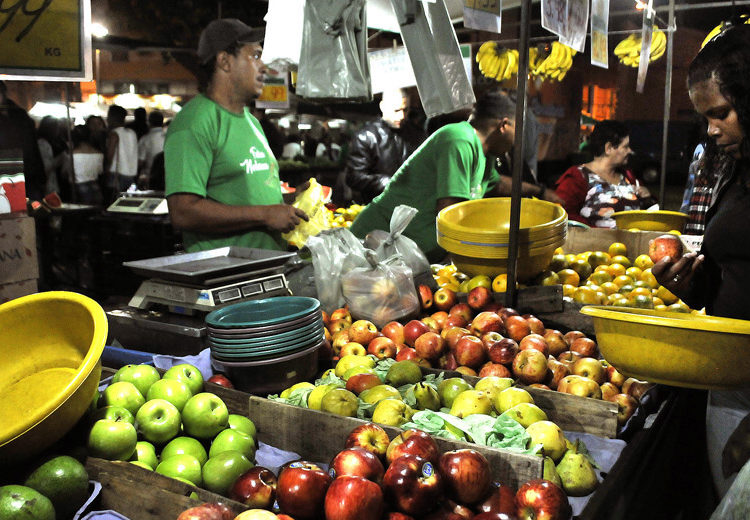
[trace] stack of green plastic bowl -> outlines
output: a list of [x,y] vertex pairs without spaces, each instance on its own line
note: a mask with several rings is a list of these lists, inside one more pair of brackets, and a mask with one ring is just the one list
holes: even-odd
[[[460,271],[473,276],[482,274],[496,276],[507,272],[508,247],[509,243],[510,198],[488,198],[461,202],[443,209],[437,216],[437,243],[450,253],[454,263]],[[545,201],[523,198],[521,204],[521,215],[518,242],[518,277],[521,281],[530,279],[541,273],[549,266],[555,249],[563,245],[567,237],[567,214],[561,206]]]

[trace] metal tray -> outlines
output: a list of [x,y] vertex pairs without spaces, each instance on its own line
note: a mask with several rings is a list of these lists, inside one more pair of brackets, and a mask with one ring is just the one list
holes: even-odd
[[138,274],[145,277],[190,284],[200,284],[209,280],[239,273],[251,273],[261,270],[280,266],[297,253],[280,251],[231,246],[211,250],[160,257],[122,263]]

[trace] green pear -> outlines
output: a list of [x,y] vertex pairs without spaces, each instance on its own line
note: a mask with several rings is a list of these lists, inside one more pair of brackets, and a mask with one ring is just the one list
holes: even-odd
[[546,421],[547,417],[546,413],[536,405],[531,403],[520,403],[503,412],[502,415],[511,417],[519,423],[525,428],[527,428],[533,424],[540,421]]
[[415,384],[413,388],[415,397],[417,402],[417,408],[423,410],[427,410],[427,409],[435,411],[439,410],[441,406],[440,398],[436,389],[431,385],[427,385],[421,382]]
[[487,392],[489,394],[490,400],[494,402],[494,396],[503,390],[509,388],[513,385],[514,381],[512,378],[503,378],[496,376],[487,376],[478,381],[475,386],[475,390],[479,390]]
[[454,377],[443,380],[438,386],[438,393],[444,407],[450,408],[452,405],[457,395],[467,390],[472,389],[472,386],[465,380],[459,377]]
[[533,398],[529,392],[524,389],[517,387],[510,387],[494,394],[493,397],[493,405],[496,411],[501,414],[519,403],[534,403]]
[[487,393],[475,390],[466,390],[455,397],[449,414],[462,418],[475,414],[483,414],[488,415],[492,409],[492,405]]
[[566,493],[571,496],[586,496],[595,490],[599,483],[594,468],[586,456],[580,453],[579,454],[575,448],[566,452],[562,459],[558,464],[556,468],[562,482],[562,486]]
[[552,482],[555,483],[558,487],[563,488],[562,482],[556,468],[555,463],[550,457],[546,456],[544,457],[543,474],[543,478]]
[[401,361],[398,361],[390,367],[386,375],[385,382],[395,387],[399,387],[408,384],[413,384],[422,380],[422,375],[421,368],[414,361],[408,360]]

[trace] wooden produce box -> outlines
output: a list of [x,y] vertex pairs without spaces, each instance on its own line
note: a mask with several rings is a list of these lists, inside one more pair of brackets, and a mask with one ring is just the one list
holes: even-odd
[[[565,253],[579,253],[587,251],[607,251],[612,242],[620,242],[626,245],[629,258],[633,259],[640,254],[647,254],[650,240],[666,233],[665,232],[641,231],[636,232],[618,229],[593,228],[587,229],[570,226],[565,244],[562,247]],[[687,242],[682,240],[686,251],[692,250]]]

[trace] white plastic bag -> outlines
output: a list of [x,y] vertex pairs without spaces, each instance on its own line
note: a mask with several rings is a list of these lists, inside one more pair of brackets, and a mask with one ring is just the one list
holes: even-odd
[[304,12],[305,0],[269,0],[267,15],[263,18],[266,23],[266,32],[263,44],[263,52],[262,59],[264,63],[280,70],[296,69],[299,63],[302,44],[302,37],[304,21]]

